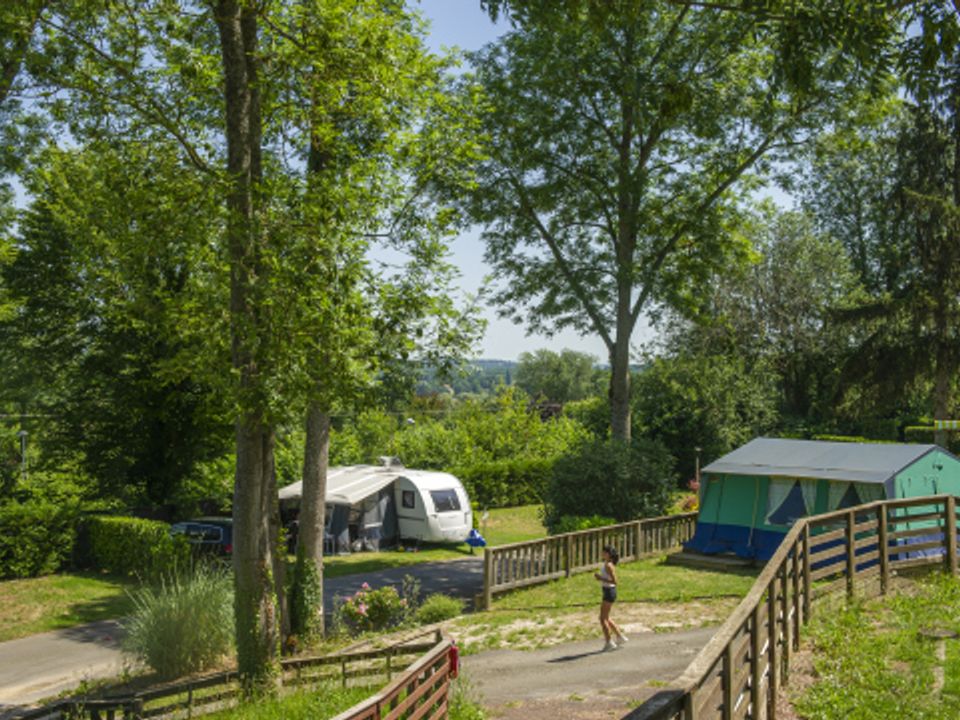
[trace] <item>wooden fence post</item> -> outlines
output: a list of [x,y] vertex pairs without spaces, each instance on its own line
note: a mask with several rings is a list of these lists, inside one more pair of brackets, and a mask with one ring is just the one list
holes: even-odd
[[855,590],[854,584],[855,566],[855,543],[854,536],[855,512],[851,510],[847,513],[846,534],[846,543],[847,541],[846,553],[847,595],[853,597]]
[[958,572],[957,541],[956,500],[953,495],[949,495],[946,500],[944,533],[946,538],[946,550],[947,568],[951,575],[956,576]]
[[638,521],[634,521],[634,558],[639,560],[642,555],[642,521],[636,520]]
[[762,621],[759,601],[753,608],[751,624],[751,706],[750,717],[759,719],[760,715],[761,699],[760,688],[762,680],[761,636],[760,631]]
[[722,716],[723,720],[732,720],[733,716],[734,694],[733,682],[736,674],[733,664],[733,656],[732,643],[728,643],[723,653],[722,666],[722,691],[723,701]]
[[805,624],[809,622],[811,611],[811,600],[812,584],[811,580],[810,537],[810,526],[809,522],[805,522],[803,538],[803,621]]
[[888,524],[887,505],[885,503],[878,505],[878,541],[880,572],[880,590],[882,595],[887,594],[889,586],[889,555]]
[[778,583],[775,576],[769,585],[767,593],[768,636],[768,678],[767,701],[767,720],[776,720],[776,704],[779,684],[777,644],[779,635],[778,624]]
[[567,534],[565,538],[565,575],[567,578],[571,577],[573,561],[573,534]]
[[483,610],[490,610],[492,603],[493,567],[493,553],[490,547],[484,547],[484,579],[483,602]]

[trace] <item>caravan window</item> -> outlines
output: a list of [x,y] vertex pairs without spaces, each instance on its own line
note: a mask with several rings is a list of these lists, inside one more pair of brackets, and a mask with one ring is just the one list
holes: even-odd
[[401,503],[403,508],[411,509],[415,508],[415,495],[414,491],[410,490],[403,490],[401,494]]
[[461,509],[460,502],[454,489],[449,490],[429,491],[434,504],[436,512],[441,512],[458,511]]

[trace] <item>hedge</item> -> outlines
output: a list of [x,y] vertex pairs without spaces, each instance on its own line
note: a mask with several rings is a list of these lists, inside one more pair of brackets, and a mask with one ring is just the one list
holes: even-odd
[[56,572],[72,554],[76,535],[76,505],[72,503],[55,503],[47,501],[34,501],[22,502],[10,501],[0,505],[0,579],[23,578]]
[[94,516],[86,516],[82,521],[81,546],[78,562],[89,567],[121,575],[136,575],[146,580],[153,580],[189,566],[191,555],[189,544],[180,536],[171,537],[168,523],[138,518],[115,516]]
[[542,503],[555,460],[539,458],[516,458],[514,459],[490,461],[457,466],[452,471],[464,484],[470,496],[473,506],[477,508],[497,508]]

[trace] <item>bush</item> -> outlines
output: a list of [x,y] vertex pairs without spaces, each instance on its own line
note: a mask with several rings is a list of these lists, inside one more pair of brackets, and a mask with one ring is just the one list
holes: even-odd
[[458,465],[451,470],[464,484],[474,506],[484,508],[516,507],[516,506],[542,503],[554,463],[554,459],[516,457],[509,459]]
[[636,439],[629,444],[615,440],[596,441],[583,444],[575,453],[556,462],[548,489],[545,506],[545,524],[552,530],[563,516],[584,516],[585,511],[622,522],[642,517],[664,515],[669,503],[671,489],[674,485],[673,459],[662,445],[652,441]]
[[401,598],[394,586],[386,586],[373,591],[368,584],[364,583],[361,589],[345,600],[337,610],[334,626],[341,624],[352,634],[382,630],[398,626],[407,620],[412,610],[411,605],[406,598]]
[[170,576],[157,587],[145,587],[132,594],[135,609],[126,626],[124,649],[140,658],[164,679],[172,679],[211,667],[234,647],[233,590],[232,578],[228,572],[199,562],[191,572]]
[[439,593],[429,595],[417,610],[415,616],[418,623],[425,625],[444,621],[458,616],[462,613],[464,605],[463,600]]
[[170,537],[168,523],[138,518],[114,516],[88,516],[83,519],[80,563],[93,568],[123,575],[134,574],[144,579],[157,579],[174,574],[190,565],[191,553],[189,545],[182,536]]
[[550,529],[552,534],[559,534],[571,532],[575,532],[614,524],[617,522],[612,518],[599,515],[585,516],[576,516],[564,515],[555,520]]
[[29,500],[25,502],[12,501],[0,504],[0,578],[23,578],[56,572],[71,557],[76,537],[77,506],[74,502],[59,503],[43,500]]

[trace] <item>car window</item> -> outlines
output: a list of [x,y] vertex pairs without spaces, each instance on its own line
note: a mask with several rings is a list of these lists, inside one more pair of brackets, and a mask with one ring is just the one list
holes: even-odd
[[459,500],[455,490],[454,489],[443,490],[429,491],[433,501],[436,512],[440,512],[459,511],[461,508]]

